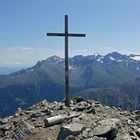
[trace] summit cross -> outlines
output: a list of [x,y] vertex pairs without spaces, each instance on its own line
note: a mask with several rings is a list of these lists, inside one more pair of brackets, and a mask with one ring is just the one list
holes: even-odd
[[68,54],[68,38],[71,37],[83,37],[87,36],[85,34],[73,33],[69,33],[68,30],[68,15],[65,15],[65,30],[64,28],[65,32],[63,33],[49,33],[45,34],[48,36],[52,36],[65,37],[65,105],[69,107],[70,106],[69,97],[69,69]]

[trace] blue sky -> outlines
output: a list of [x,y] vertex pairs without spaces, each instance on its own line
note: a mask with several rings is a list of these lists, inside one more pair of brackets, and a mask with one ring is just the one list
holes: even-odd
[[45,59],[50,56],[57,55],[63,57],[64,55],[64,38],[46,37],[45,33],[50,32],[64,32],[64,15],[67,14],[69,15],[69,31],[79,33],[86,33],[86,38],[70,38],[69,43],[69,55],[72,56],[79,54],[87,55],[97,53],[105,54],[113,51],[117,51],[121,53],[128,54],[135,53],[140,55],[140,7],[140,0],[0,0],[0,66],[31,66],[39,60]]

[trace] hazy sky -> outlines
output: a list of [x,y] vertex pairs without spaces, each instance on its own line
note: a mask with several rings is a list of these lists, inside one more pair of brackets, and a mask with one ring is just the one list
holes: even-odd
[[0,0],[0,66],[30,66],[34,64],[39,60],[45,59],[50,56],[55,55],[64,56],[64,39],[59,37],[60,38],[50,37],[46,37],[46,32],[64,32],[64,15],[67,14],[69,15],[69,31],[72,32],[82,33],[86,33],[87,37],[85,38],[71,38],[69,41],[69,52],[70,56],[81,54],[85,55],[97,53],[105,54],[113,51],[117,51],[121,53],[131,54],[132,53],[140,54],[140,0]]

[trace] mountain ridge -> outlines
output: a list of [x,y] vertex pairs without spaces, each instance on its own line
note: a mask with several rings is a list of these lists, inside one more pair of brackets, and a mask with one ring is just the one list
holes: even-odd
[[[37,102],[45,98],[51,102],[56,100],[59,101],[64,98],[64,59],[57,56],[53,56],[45,60],[40,61],[35,65],[29,68],[20,70],[20,71],[7,75],[0,76],[0,116],[9,115],[15,111],[19,107],[24,108],[28,107]],[[125,83],[132,81],[140,77],[140,61],[134,59],[139,55],[123,55],[116,52],[108,54],[104,56],[98,54],[85,56],[79,55],[69,58],[70,84],[70,95],[74,96],[74,94],[81,91],[90,89],[94,88],[98,88],[105,89],[103,88],[121,89],[120,87]],[[126,95],[132,97],[128,92]],[[130,98],[132,103],[133,99],[134,98]],[[124,93],[127,92],[123,90]],[[138,95],[138,99],[140,98]],[[113,91],[112,94],[113,96]]]

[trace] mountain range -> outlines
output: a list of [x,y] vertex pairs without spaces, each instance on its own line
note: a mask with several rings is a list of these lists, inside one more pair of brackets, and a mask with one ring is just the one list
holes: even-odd
[[[133,55],[135,54],[128,55],[124,55],[117,52],[113,52],[103,56],[99,54],[90,55],[86,56],[79,55],[69,58],[70,84],[70,94],[72,97],[76,95],[81,96],[87,97],[98,100],[108,105],[120,107],[124,109],[140,109],[140,78],[140,55]],[[46,99],[51,102],[56,100],[57,101],[61,101],[64,97],[64,59],[57,56],[54,56],[38,62],[37,64],[32,67],[25,69],[6,75],[0,75],[0,116],[4,116],[13,114],[18,107],[22,108],[26,108],[45,98]]]

